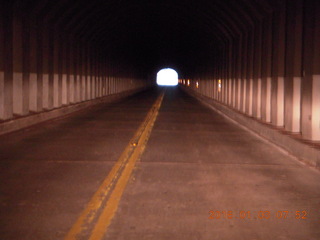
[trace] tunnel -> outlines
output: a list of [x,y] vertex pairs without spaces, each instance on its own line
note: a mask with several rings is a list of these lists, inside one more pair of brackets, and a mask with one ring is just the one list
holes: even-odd
[[[160,1],[96,0],[13,0],[0,2],[0,209],[0,239],[256,239],[272,239],[315,240],[320,238],[320,5],[319,0],[164,0]],[[157,75],[164,69],[173,69],[178,75],[178,86],[157,86]]]

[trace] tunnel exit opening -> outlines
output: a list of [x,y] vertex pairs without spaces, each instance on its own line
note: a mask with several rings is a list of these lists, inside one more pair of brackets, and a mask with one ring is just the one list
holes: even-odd
[[157,74],[157,85],[160,86],[176,86],[178,83],[178,74],[174,69],[168,68],[163,68],[165,69],[161,69]]

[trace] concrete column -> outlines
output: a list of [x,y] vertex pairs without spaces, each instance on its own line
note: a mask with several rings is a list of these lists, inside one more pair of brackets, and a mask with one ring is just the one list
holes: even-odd
[[238,41],[237,50],[237,59],[236,63],[237,67],[236,72],[236,82],[237,80],[236,87],[236,106],[237,110],[241,111],[241,75],[242,57],[242,37],[239,37]]
[[248,45],[247,50],[248,48],[247,63],[248,61],[247,68],[247,80],[246,91],[247,95],[246,104],[246,108],[245,112],[250,116],[252,116],[253,92],[253,61],[254,41],[253,37],[254,37],[253,33],[251,30],[248,34],[248,42],[247,40]]
[[100,61],[101,61],[100,59],[100,55],[99,57],[99,61],[98,70],[98,85],[99,83],[98,88],[98,96],[101,97],[102,95],[102,65]]
[[227,59],[228,65],[227,69],[228,73],[227,75],[228,87],[228,97],[227,104],[230,106],[232,106],[232,73],[233,75],[232,68],[232,59],[233,53],[232,42],[231,39],[228,43],[228,54]]
[[74,81],[75,87],[75,102],[77,103],[81,101],[80,94],[80,87],[81,89],[80,80],[80,70],[81,72],[80,63],[80,58],[81,60],[80,53],[80,43],[78,38],[76,38],[74,44],[75,46],[74,51],[74,67],[75,83]]
[[[37,82],[37,112],[42,111],[44,107],[43,103],[44,99],[43,90],[43,54],[44,49],[43,44],[43,38],[41,25],[35,19],[36,23],[36,35],[33,37],[36,38],[36,45],[35,49],[36,49],[35,53],[36,57],[36,64]],[[33,54],[34,49],[31,49],[31,54]],[[32,39],[33,35],[30,35]]]
[[48,30],[45,26],[41,25],[40,31],[41,35],[41,41],[42,53],[41,58],[42,56],[41,63],[42,70],[41,68],[42,75],[43,93],[43,97],[42,101],[44,110],[49,108],[49,41]]
[[96,72],[97,67],[96,69],[97,65],[96,61],[97,59],[93,56],[95,56],[95,52],[93,52],[92,63],[92,79],[91,77],[92,81],[92,96],[94,100],[97,96],[96,93],[96,76],[97,70]]
[[302,71],[301,67],[302,63],[302,39],[303,9],[302,0],[298,0],[291,3],[287,5],[287,18],[286,39],[287,37],[286,46],[286,66],[285,89],[285,130],[297,133],[300,132],[301,111],[300,107],[301,103],[301,75]]
[[61,73],[59,67],[61,59],[60,56],[60,50],[61,52],[59,41],[59,35],[57,30],[55,29],[54,28],[53,35],[53,62],[50,63],[53,64],[53,72],[51,73],[53,78],[53,93],[52,91],[53,97],[53,108],[58,108],[61,104],[61,100],[59,99],[61,92],[59,94],[59,80],[62,78],[60,77]]
[[58,82],[58,98],[57,107],[61,107],[62,105],[63,91],[63,87],[64,71],[63,73],[65,63],[65,59],[64,54],[65,56],[64,49],[64,36],[61,34],[60,34],[57,40],[58,40],[57,44],[58,44]]
[[73,90],[72,88],[73,94],[73,102],[76,103],[78,102],[78,64],[78,54],[77,49],[78,51],[77,40],[75,36],[73,39],[72,45],[73,44],[72,50],[72,54],[73,58],[72,59],[72,63],[71,63],[73,67],[72,66],[73,82]]
[[[311,119],[311,138],[309,139],[316,141],[320,141],[320,69],[318,69],[316,74],[313,75],[312,84],[313,85],[312,90],[312,100]],[[307,131],[305,138],[309,138],[308,133]],[[318,32],[318,36],[317,39],[320,40],[320,36]],[[318,54],[318,64],[320,59]],[[319,54],[320,50],[318,47],[318,52]]]
[[99,62],[97,58],[97,52],[95,52],[96,61],[95,62],[95,76],[94,74],[95,78],[95,98],[99,98]]
[[[57,76],[55,73],[57,66],[57,62],[55,62],[55,58],[56,52],[55,54],[56,46],[55,48],[56,42],[56,35],[54,29],[47,29],[48,39],[48,63],[47,61],[48,67],[48,74],[49,72],[48,81],[48,109],[50,109],[54,108],[54,98],[55,100],[54,94],[57,93],[57,89],[53,89],[57,86],[56,84],[58,80]],[[44,27],[48,28],[48,24]]]
[[271,73],[272,45],[272,15],[266,17],[263,22],[262,39],[262,76],[261,85],[262,89],[261,94],[261,119],[266,122],[271,122]]
[[13,34],[13,16],[12,1],[2,1],[0,4],[0,119],[4,120],[12,118],[13,114],[13,83],[12,64],[13,58],[12,54]]
[[74,55],[74,40],[73,36],[69,36],[68,43],[69,46],[68,51],[68,68],[69,84],[67,84],[68,88],[68,94],[70,103],[75,103],[75,74]]
[[77,103],[81,101],[81,86],[80,81],[81,81],[80,77],[81,69],[81,62],[80,47],[80,43],[78,38],[76,38],[75,41],[75,56],[74,61],[75,69],[75,100]]
[[236,55],[237,53],[236,42],[233,38],[232,41],[232,43],[231,48],[232,46],[231,65],[231,70],[232,90],[232,103],[231,105],[234,109],[236,106]]
[[213,79],[214,87],[214,97],[212,97],[216,100],[218,100],[219,91],[218,90],[218,79]]
[[4,85],[4,64],[5,55],[4,57],[5,45],[4,47],[5,43],[4,37],[5,33],[4,26],[5,25],[4,21],[4,13],[2,13],[8,9],[4,9],[3,3],[0,3],[0,120],[4,120],[4,112],[5,108],[4,101],[5,92]]
[[86,101],[87,99],[86,91],[87,87],[86,88],[87,79],[86,81],[87,75],[87,67],[86,60],[87,56],[86,45],[84,40],[82,40],[81,43],[81,56],[82,54],[81,63],[81,70],[82,68],[81,75],[81,99],[82,101]]
[[210,97],[212,99],[214,99],[215,91],[215,83],[213,78],[212,80],[212,75],[210,81],[210,86],[211,90]]
[[109,70],[108,68],[107,77],[106,75],[107,81],[107,95],[111,94],[110,93],[110,81]]
[[107,68],[106,71],[106,95],[109,95],[110,93],[110,86],[109,75],[109,70],[110,72],[109,68],[110,70],[109,63],[107,63],[106,68]]
[[320,2],[316,0],[314,0],[315,6],[315,26],[317,26],[314,30],[314,46],[313,65],[312,98],[312,109],[311,113],[312,119],[311,123],[312,127],[311,134],[312,132],[311,139],[315,141],[320,141],[320,63],[320,48],[319,44],[320,40],[320,29],[319,25],[320,21]]
[[261,22],[257,22],[254,29],[254,53],[253,74],[253,108],[252,112],[254,117],[260,119],[261,117],[261,54],[262,48],[261,50],[262,42],[262,36],[261,38],[262,33],[262,29]]
[[301,130],[303,138],[310,140],[320,141],[320,65],[319,67],[320,59],[320,46],[319,48],[320,34],[319,26],[320,20],[320,5],[319,1],[313,0],[304,1],[305,4],[304,8],[306,13],[304,17],[304,37],[303,41],[304,45],[303,54],[303,76],[301,98]]
[[284,83],[285,61],[285,41],[286,43],[285,36],[285,6],[284,3],[279,11],[274,13],[273,22],[273,39],[272,43],[273,45],[272,50],[273,48],[272,57],[272,75],[273,75],[272,79],[271,108],[271,121],[273,125],[280,127],[284,126]]
[[23,50],[22,54],[23,60],[23,104],[22,108],[23,110],[23,115],[29,114],[30,110],[30,84],[29,86],[30,80],[30,22],[29,17],[26,12],[24,12],[22,18],[23,22],[22,23],[23,30],[22,31],[23,42],[22,40],[23,46]]
[[[115,76],[111,75],[111,94],[114,94],[115,93],[114,82],[114,77]],[[113,73],[114,75],[114,72]]]
[[236,108],[236,80],[234,77],[232,80],[232,107],[235,108]]
[[65,41],[66,37],[65,35],[64,38],[65,39],[60,39],[61,53],[61,61],[60,59],[61,65],[61,105],[64,105],[69,104],[68,99],[68,86],[67,88],[68,82],[68,60],[67,61],[68,55],[67,50],[68,46],[67,45],[67,41]]
[[14,14],[13,23],[13,113],[19,115],[23,115],[26,113],[26,109],[23,108],[23,102],[25,99],[24,95],[25,95],[24,89],[23,72],[23,24],[21,14],[17,9]]
[[93,79],[94,83],[94,98],[98,98],[99,97],[98,92],[98,68],[97,66],[98,64],[96,50],[94,53],[94,62],[93,68],[94,70],[93,75],[94,81]]
[[247,87],[247,67],[248,59],[247,59],[248,35],[246,32],[243,36],[242,40],[241,63],[241,85],[240,102],[240,109],[244,114],[246,111],[246,103],[247,91],[246,93]]
[[91,98],[91,67],[90,63],[91,65],[90,49],[88,44],[86,44],[86,62],[87,68],[86,66],[87,71],[86,72],[86,76],[87,84],[86,82],[87,90],[87,94],[86,92],[87,100],[90,100]]
[[91,74],[91,83],[92,89],[91,87],[92,92],[91,93],[92,99],[95,99],[96,97],[96,59],[94,57],[94,53],[93,55],[91,65],[92,69]]
[[106,63],[105,58],[103,58],[102,67],[102,96],[105,96],[106,94],[106,75],[105,71]]
[[29,83],[29,107],[30,111],[35,112],[39,111],[38,106],[38,84],[37,80],[38,76],[38,70],[37,66],[38,56],[38,51],[37,47],[38,41],[37,37],[38,37],[37,25],[35,21],[33,21],[30,25],[30,33],[29,37],[30,45],[30,61],[29,59],[30,64]]
[[233,52],[231,40],[229,38],[228,40],[227,48],[226,65],[226,75],[227,89],[226,94],[227,92],[226,100],[226,104],[229,106],[231,106],[232,100],[232,94],[231,96],[232,90],[232,80],[231,82],[232,76],[232,56]]

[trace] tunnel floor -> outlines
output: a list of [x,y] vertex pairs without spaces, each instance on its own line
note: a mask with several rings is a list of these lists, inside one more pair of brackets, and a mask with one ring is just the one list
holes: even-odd
[[[135,240],[150,239],[194,239],[245,240],[290,239],[313,240],[320,239],[320,173],[302,164],[287,154],[226,119],[187,95],[178,88],[167,88],[159,113],[142,157],[136,164],[120,200],[119,205],[103,239]],[[0,239],[37,239],[42,240],[63,239],[106,177],[163,89],[154,89],[112,104],[101,105],[65,118],[41,124],[34,127],[0,137],[0,157],[1,161],[0,176]],[[89,239],[94,222],[80,235],[78,239]]]

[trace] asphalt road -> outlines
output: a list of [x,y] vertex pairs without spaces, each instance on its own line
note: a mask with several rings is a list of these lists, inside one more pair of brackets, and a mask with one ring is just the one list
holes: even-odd
[[[214,112],[176,88],[167,88],[159,113],[142,157],[136,164],[117,207],[113,218],[102,239],[112,240],[175,239],[194,240],[198,239],[209,240],[267,240],[272,239],[287,240],[320,240],[320,173],[301,164],[290,156]],[[66,118],[40,124],[34,127],[0,137],[0,240],[48,240],[63,239],[106,177],[137,130],[160,93],[161,89],[146,92],[113,104],[107,104],[78,113]],[[79,239],[89,239],[92,229],[96,223],[95,219]]]

